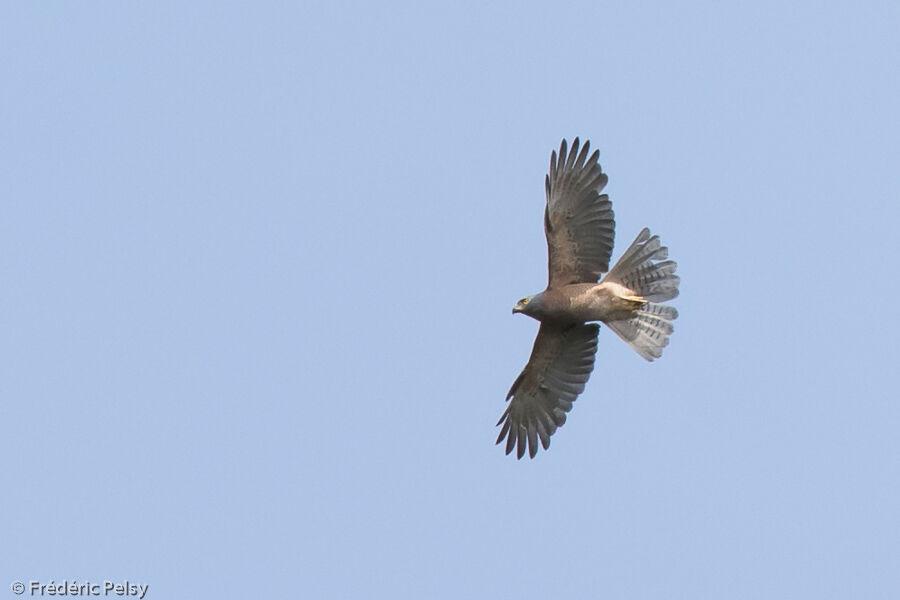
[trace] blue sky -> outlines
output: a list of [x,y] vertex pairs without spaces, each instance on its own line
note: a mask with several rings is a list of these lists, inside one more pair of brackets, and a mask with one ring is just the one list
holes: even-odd
[[[6,4],[0,14],[3,199],[0,206],[0,414],[7,433],[1,437],[0,576],[6,582],[127,580],[150,585],[148,598],[256,597],[363,598],[896,598],[900,593],[900,480],[897,277],[900,170],[900,11],[895,3],[610,4],[604,3],[39,3]],[[548,452],[518,463],[493,444],[506,390],[527,360],[537,323],[509,311],[517,299],[546,285],[546,249],[542,231],[543,183],[551,149],[577,134],[599,148],[617,218],[617,255],[644,225],[663,236],[682,277],[675,334],[662,360],[649,365],[604,327],[594,375]]]

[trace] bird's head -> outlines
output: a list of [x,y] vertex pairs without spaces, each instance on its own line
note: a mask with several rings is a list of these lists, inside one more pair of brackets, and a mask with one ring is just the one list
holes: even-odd
[[521,313],[531,316],[535,314],[540,305],[541,298],[542,294],[537,294],[523,298],[516,303],[512,310],[512,314]]

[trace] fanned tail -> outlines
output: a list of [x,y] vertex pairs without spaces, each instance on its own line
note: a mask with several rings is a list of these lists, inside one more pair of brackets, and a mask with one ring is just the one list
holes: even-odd
[[644,358],[649,361],[659,358],[673,331],[672,322],[679,314],[675,308],[661,303],[678,297],[679,277],[674,274],[677,267],[676,261],[668,260],[668,247],[662,246],[658,236],[651,236],[649,229],[644,228],[615,265],[602,280],[622,284],[647,302],[628,319],[608,322],[607,326]]
[[661,357],[663,348],[668,345],[670,336],[674,329],[671,321],[678,317],[677,310],[673,307],[648,301],[631,319],[607,322],[607,326],[611,329],[645,359],[651,361]]

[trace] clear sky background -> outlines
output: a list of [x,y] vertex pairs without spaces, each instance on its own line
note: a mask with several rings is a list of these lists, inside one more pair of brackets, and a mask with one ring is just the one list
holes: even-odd
[[[762,2],[726,7],[719,3],[253,3],[17,2],[0,10],[2,141],[0,148],[0,465],[0,575],[7,598],[11,581],[122,580],[150,584],[149,598],[899,598],[900,594],[900,390],[899,379],[900,7],[894,2]],[[537,323],[509,311],[517,299],[545,287],[544,179],[551,150],[577,134],[599,148],[618,222],[616,257],[644,225],[663,236],[682,277],[675,334],[662,360],[647,364],[607,329],[601,330],[596,371],[549,451],[519,462],[493,445],[506,391],[528,358]]]

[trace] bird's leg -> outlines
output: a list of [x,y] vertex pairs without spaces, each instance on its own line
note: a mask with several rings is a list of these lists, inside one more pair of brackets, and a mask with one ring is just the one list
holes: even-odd
[[627,296],[622,296],[621,298],[627,301],[631,304],[631,308],[637,309],[643,306],[648,303],[648,300],[641,296],[629,295]]

